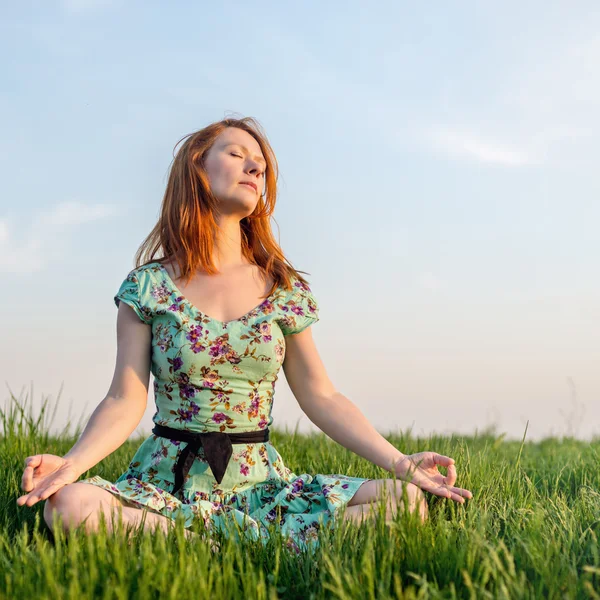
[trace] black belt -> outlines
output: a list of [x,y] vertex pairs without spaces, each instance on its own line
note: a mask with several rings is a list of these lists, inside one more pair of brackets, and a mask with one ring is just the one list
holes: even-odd
[[203,447],[206,459],[217,482],[221,483],[233,451],[232,444],[241,444],[265,442],[269,440],[269,429],[240,433],[229,433],[213,431],[209,432],[192,432],[156,424],[152,431],[154,435],[176,441],[187,442],[186,447],[181,451],[175,467],[175,479],[172,494],[176,493],[182,486],[186,477],[197,455],[199,448]]

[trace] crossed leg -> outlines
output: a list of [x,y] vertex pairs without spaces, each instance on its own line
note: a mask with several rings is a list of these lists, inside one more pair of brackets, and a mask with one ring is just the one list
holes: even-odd
[[[152,530],[160,529],[165,533],[175,526],[174,520],[152,511],[140,509],[102,488],[86,483],[71,483],[60,489],[46,500],[44,508],[44,519],[50,529],[54,532],[54,514],[58,513],[62,521],[63,530],[67,532],[83,523],[86,531],[94,531],[98,529],[103,513],[108,531],[113,529],[113,521],[121,512],[123,524],[137,526],[143,521],[143,529]],[[396,513],[404,509],[405,505],[404,495],[408,495],[408,511],[417,512],[422,521],[426,520],[428,513],[427,505],[423,492],[413,484],[406,484],[399,480],[381,479],[364,482],[348,503],[343,517],[358,522],[377,518],[380,503],[386,503],[386,522],[392,521]],[[184,533],[186,538],[196,538],[201,536],[186,529]],[[213,552],[218,550],[217,546],[211,542]]]
[[[61,488],[46,500],[44,508],[44,519],[50,529],[54,532],[54,524],[53,519],[55,512],[61,517],[63,530],[67,532],[83,523],[86,531],[94,531],[98,529],[100,523],[101,515],[104,514],[107,530],[111,531],[113,527],[113,519],[117,519],[121,511],[123,524],[138,526],[143,520],[143,528],[147,530],[155,530],[159,528],[166,533],[174,526],[174,521],[158,513],[133,507],[130,503],[99,487],[85,483],[72,483]],[[187,538],[194,538],[199,536],[185,529],[184,534]]]
[[392,521],[397,512],[405,509],[405,495],[408,495],[408,512],[418,512],[421,521],[426,521],[428,514],[427,504],[422,490],[413,484],[391,479],[381,479],[379,480],[370,480],[362,484],[356,493],[348,503],[344,516],[345,519],[351,519],[361,523],[364,519],[375,519],[379,513],[379,504],[386,503],[386,523]]

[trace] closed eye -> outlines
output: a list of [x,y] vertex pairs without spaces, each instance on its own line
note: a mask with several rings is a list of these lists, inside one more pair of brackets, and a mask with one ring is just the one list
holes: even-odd
[[[244,157],[238,153],[232,152],[230,152],[230,155],[236,157],[241,158],[243,159]],[[259,176],[264,177],[265,177],[265,170],[264,170],[259,173]]]

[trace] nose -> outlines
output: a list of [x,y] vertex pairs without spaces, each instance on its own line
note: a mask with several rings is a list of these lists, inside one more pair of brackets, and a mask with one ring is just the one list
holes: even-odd
[[246,169],[246,173],[258,177],[261,171],[260,170],[260,164],[252,160],[249,160]]

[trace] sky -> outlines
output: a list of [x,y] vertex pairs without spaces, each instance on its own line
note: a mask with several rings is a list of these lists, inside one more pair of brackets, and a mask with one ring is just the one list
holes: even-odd
[[[437,433],[471,434],[492,429],[511,438],[539,439],[551,435],[599,436],[600,432],[600,381],[599,176],[594,175],[600,129],[600,8],[596,2],[458,2],[434,5],[402,2],[231,2],[223,3],[68,0],[6,3],[0,25],[1,91],[0,307],[4,316],[0,369],[6,402],[12,394],[39,407],[44,399],[58,403],[53,429],[89,416],[108,391],[115,367],[117,310],[112,298],[134,263],[134,253],[157,220],[174,147],[180,138],[230,114],[256,117],[266,130],[281,167],[274,233],[292,264],[307,274],[321,312],[312,334],[331,380],[382,433],[411,430],[416,436]],[[273,413],[275,427],[313,431],[280,372]],[[151,385],[148,408],[134,435],[148,434],[154,409]]]

